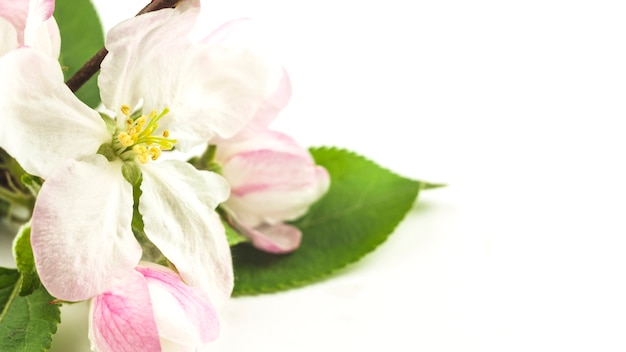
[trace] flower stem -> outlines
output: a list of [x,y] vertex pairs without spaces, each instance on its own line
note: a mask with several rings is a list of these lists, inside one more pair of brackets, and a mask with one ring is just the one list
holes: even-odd
[[[75,92],[95,74],[100,69],[100,65],[104,58],[108,53],[107,48],[102,48],[90,59],[71,77],[65,82],[72,92]],[[142,10],[138,12],[136,16],[165,8],[170,8],[175,6],[179,0],[152,0],[150,4],[146,5]]]

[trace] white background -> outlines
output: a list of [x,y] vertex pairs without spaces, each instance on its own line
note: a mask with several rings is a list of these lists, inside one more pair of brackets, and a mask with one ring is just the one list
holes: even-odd
[[[294,90],[292,102],[276,122],[275,127],[296,137],[304,145],[335,145],[352,149],[407,177],[450,184],[446,189],[423,192],[417,205],[386,243],[363,260],[319,284],[279,294],[233,299],[225,314],[225,329],[215,351],[508,351],[626,351],[626,224],[625,116],[626,76],[626,10],[619,1],[352,1],[220,0],[206,3],[218,19],[253,16],[263,28],[263,47],[283,63],[291,74]],[[55,351],[85,351],[85,308],[80,306],[66,307]],[[98,1],[106,29],[145,6],[144,1]],[[73,341],[74,335],[83,339],[82,346]]]

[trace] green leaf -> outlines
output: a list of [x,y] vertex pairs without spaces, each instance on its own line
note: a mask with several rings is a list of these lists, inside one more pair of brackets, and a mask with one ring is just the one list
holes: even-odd
[[0,268],[0,351],[7,352],[35,352],[48,350],[51,346],[52,336],[57,331],[57,326],[60,321],[60,312],[59,305],[50,303],[53,299],[42,285],[31,294],[23,297],[18,295],[21,278],[17,270],[12,269]]
[[331,177],[331,184],[328,192],[321,200],[314,204],[306,215],[294,223],[303,233],[302,245],[295,252],[284,255],[277,255],[261,252],[248,245],[239,245],[232,248],[235,271],[235,284],[234,295],[254,294],[277,291],[307,284],[326,276],[350,263],[354,262],[373,250],[388,237],[410,209],[424,183],[398,176],[368,160],[349,151],[331,148],[318,148],[311,151],[317,163],[327,169]]
[[[66,81],[95,54],[104,46],[104,36],[102,26],[97,13],[93,5],[90,0],[56,0],[55,11],[54,15],[59,27],[61,36],[61,53],[59,59],[60,64],[64,67],[64,77]],[[100,102],[100,97],[97,85],[97,73],[79,89],[76,94],[80,100],[91,107],[96,107]]]
[[226,233],[227,240],[230,246],[234,246],[241,243],[248,242],[249,242],[249,239],[240,234],[227,223],[226,221],[222,220]]
[[39,285],[40,283],[35,264],[30,239],[31,228],[30,223],[28,223],[21,226],[14,241],[13,247],[13,251],[18,270],[22,277],[22,280],[19,295],[23,296],[31,294]]

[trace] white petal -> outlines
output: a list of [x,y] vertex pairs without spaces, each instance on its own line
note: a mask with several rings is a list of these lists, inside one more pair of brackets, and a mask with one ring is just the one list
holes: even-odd
[[[164,9],[132,18],[121,23],[112,28],[107,35],[105,45],[109,52],[101,64],[102,69],[98,79],[102,101],[107,108],[117,111],[122,104],[133,106],[139,103],[141,96],[139,91],[133,88],[138,76],[142,75],[147,65],[162,55],[168,56],[169,52],[179,52],[180,50],[177,46],[182,45],[184,34],[193,24],[194,18],[189,14],[184,17],[176,16],[178,12],[173,9]],[[162,33],[167,36],[162,40],[170,40],[170,46],[163,46],[163,42],[147,42],[144,37],[155,31],[161,33],[160,29],[174,19],[182,19],[171,31]],[[164,89],[161,87],[153,87],[153,89]],[[169,62],[174,66],[179,63]]]
[[139,203],[139,210],[143,217],[145,231],[147,236],[176,267],[184,280],[190,285],[203,289],[215,304],[219,304],[230,296],[233,286],[233,271],[229,248],[222,223],[214,210],[217,205],[228,197],[229,187],[227,182],[217,174],[197,170],[187,163],[181,161],[171,160],[157,164],[147,164],[142,166],[143,178],[141,186],[142,193]]
[[77,301],[90,298],[107,290],[112,282],[125,276],[137,265],[141,256],[141,248],[135,239],[131,230],[133,199],[131,186],[123,179],[121,172],[121,162],[109,163],[102,155],[94,155],[81,162],[70,160],[59,166],[41,188],[33,214],[31,238],[37,269],[43,284],[54,297],[69,301]]
[[[252,119],[262,103],[267,80],[266,64],[250,51],[198,45],[189,49],[181,63],[176,76],[145,75],[150,79],[144,82],[144,90],[149,94],[144,94],[145,104],[158,109],[162,106],[171,107],[171,118],[164,127],[170,130],[171,135],[179,140],[177,147],[184,151],[213,137],[229,138],[244,128]],[[162,84],[172,88],[175,92],[156,95],[157,91],[148,89],[153,84]],[[155,66],[154,69],[165,69],[165,65]]]
[[211,44],[192,43],[187,37],[198,13],[195,8],[183,12],[172,10],[146,17],[140,16],[115,27],[107,38],[108,55],[103,62],[99,83],[105,105],[111,109],[117,109],[122,104],[135,105],[142,99],[145,113],[154,109],[160,112],[164,108],[169,108],[170,113],[161,120],[162,127],[169,129],[171,136],[179,141],[176,147],[184,151],[208,140],[216,135],[226,138],[241,130],[257,111],[265,94],[268,73],[265,62],[249,51],[219,47]]
[[17,34],[15,29],[12,24],[5,19],[0,16],[0,56],[1,56],[18,47]]
[[99,114],[85,105],[65,86],[59,64],[54,60],[30,48],[23,48],[13,51],[0,58],[0,118],[0,146],[13,156],[27,172],[46,178],[60,163],[69,158],[77,159],[95,153],[102,144],[111,140],[111,136],[107,131],[104,123]]

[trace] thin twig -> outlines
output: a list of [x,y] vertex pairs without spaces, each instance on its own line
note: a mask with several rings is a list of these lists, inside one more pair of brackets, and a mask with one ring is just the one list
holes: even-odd
[[[107,48],[102,48],[90,59],[70,78],[65,82],[72,92],[75,92],[95,74],[100,68],[100,66],[104,58],[108,53]],[[175,6],[179,0],[153,0],[150,4],[146,5],[142,10],[138,12],[136,16],[146,13],[166,8],[170,8]]]

